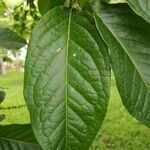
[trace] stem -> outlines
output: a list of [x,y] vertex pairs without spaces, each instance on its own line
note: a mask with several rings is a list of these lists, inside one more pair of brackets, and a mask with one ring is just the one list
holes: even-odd
[[64,4],[64,7],[70,8],[68,7],[73,8],[78,8],[79,7],[77,3],[77,0],[66,0]]
[[66,8],[70,7],[71,1],[73,0],[66,0],[64,4],[64,7],[68,7]]

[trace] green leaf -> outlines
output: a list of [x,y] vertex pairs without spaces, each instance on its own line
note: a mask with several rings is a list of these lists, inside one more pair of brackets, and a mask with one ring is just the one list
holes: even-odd
[[38,0],[38,7],[41,14],[43,15],[51,9],[55,7],[63,5],[65,2],[65,0]]
[[110,5],[101,3],[97,0],[93,1],[91,4],[96,13],[95,18],[96,24],[99,31],[105,41],[110,49],[111,55],[112,66],[115,76],[117,84],[118,89],[124,104],[127,109],[130,113],[130,114],[143,123],[148,126],[150,126],[150,26],[147,22],[143,21],[143,19],[136,15],[132,11],[126,4]]
[[7,28],[0,28],[0,47],[3,48],[9,49],[13,50],[11,49],[17,50],[23,47],[24,45],[25,47],[26,41],[26,40],[19,36],[14,32]]
[[39,12],[43,15],[48,11],[51,9],[50,4],[50,0],[38,0],[38,6]]
[[106,45],[104,43],[99,35],[97,30],[93,24],[93,18],[82,12],[77,10],[72,11],[59,7],[46,13],[33,31],[28,50],[25,68],[25,81],[24,94],[30,113],[33,129],[37,139],[44,150],[51,149],[77,149],[82,150],[87,149],[95,137],[104,119],[107,108],[110,84],[110,72],[109,59]]
[[150,22],[150,0],[127,0],[127,2],[130,6],[135,12],[136,13],[146,20],[149,24]]
[[27,124],[23,125],[10,125],[0,126],[0,149],[5,150],[41,150],[40,146],[39,145],[35,139],[33,133],[32,128],[31,130],[31,126],[30,124]]

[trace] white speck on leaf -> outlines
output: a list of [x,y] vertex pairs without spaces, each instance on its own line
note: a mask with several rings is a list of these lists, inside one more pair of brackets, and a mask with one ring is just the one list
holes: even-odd
[[60,47],[56,52],[58,52],[62,49]]
[[76,54],[74,52],[73,57],[76,57]]

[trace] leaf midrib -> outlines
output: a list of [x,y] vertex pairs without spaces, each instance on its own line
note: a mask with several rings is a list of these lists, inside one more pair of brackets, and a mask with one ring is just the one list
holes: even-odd
[[67,40],[67,46],[65,54],[66,52],[65,56],[66,55],[65,69],[66,67],[65,72],[65,107],[66,111],[65,109],[66,115],[65,113],[66,119],[65,117],[66,121],[66,128],[65,131],[66,129],[65,134],[66,134],[65,141],[65,149],[67,149],[67,137],[68,125],[67,121],[68,117],[68,113],[67,109],[68,105],[68,56],[69,46],[70,36],[71,24],[72,10],[71,8],[69,15],[68,24]]

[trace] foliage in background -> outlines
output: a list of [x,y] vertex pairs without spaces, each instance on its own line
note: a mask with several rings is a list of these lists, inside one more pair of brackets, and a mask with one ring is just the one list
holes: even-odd
[[33,3],[29,3],[28,6],[26,2],[24,2],[22,3],[18,6],[17,5],[14,9],[14,11],[12,15],[14,16],[13,20],[14,18],[13,30],[20,34],[22,36],[27,39],[29,39],[31,32],[37,23],[40,17],[40,15],[35,4]]
[[10,49],[14,50],[18,50],[23,47],[27,44],[25,39],[24,39],[20,36],[19,36],[14,32],[7,28],[0,28],[0,48]]
[[6,8],[7,7],[3,0],[1,0],[0,3],[0,16],[1,14]]
[[6,7],[1,11],[0,12],[0,26],[3,27],[7,27],[18,33],[21,36],[26,39],[29,39],[32,29],[33,29],[40,17],[40,14],[36,6],[37,5],[36,0],[34,3],[30,3],[28,4],[25,0],[14,7],[10,8],[6,8]]

